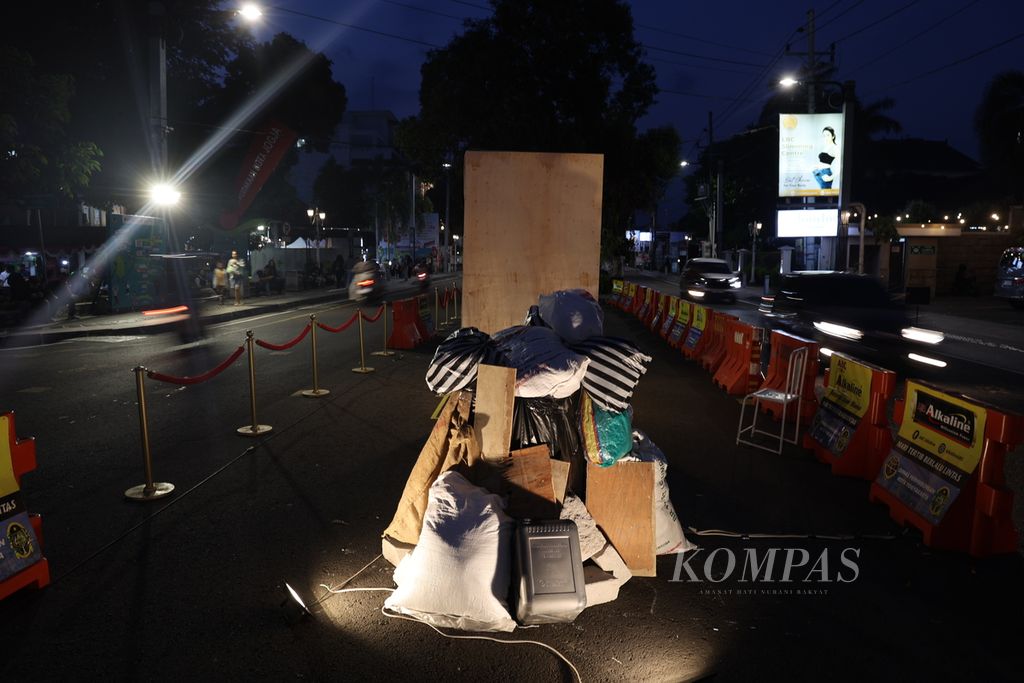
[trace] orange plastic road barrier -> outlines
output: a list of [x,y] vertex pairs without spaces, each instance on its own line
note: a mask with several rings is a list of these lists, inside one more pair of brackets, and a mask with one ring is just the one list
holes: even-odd
[[[779,331],[772,331],[770,337],[770,359],[765,378],[759,389],[773,389],[785,392],[789,362],[789,357],[795,348],[808,347],[803,384],[801,420],[809,425],[818,407],[814,389],[819,367],[819,352],[820,346],[817,342]],[[766,404],[765,409],[776,419],[780,419],[782,410],[781,406]]]
[[659,333],[662,338],[667,340],[671,329],[675,321],[679,303],[679,298],[675,296],[669,296],[668,301],[668,307],[661,323]]
[[875,479],[882,464],[893,446],[888,417],[888,406],[896,387],[896,375],[892,371],[869,364],[836,351],[830,358],[830,365],[825,374],[826,392],[804,438],[804,446],[812,451],[820,461],[830,465],[833,475],[854,477],[870,481]]
[[654,300],[655,304],[647,321],[645,321],[649,329],[653,332],[657,333],[660,328],[662,321],[667,314],[668,303],[671,296],[660,292],[655,292]]
[[654,303],[654,290],[646,287],[640,286],[638,291],[642,292],[641,301],[639,308],[634,309],[634,313],[640,321],[646,323]]
[[[42,531],[41,516],[34,514],[26,514],[18,509],[21,505],[20,489],[22,475],[36,468],[35,444],[33,439],[20,440],[16,438],[14,412],[0,414],[0,493],[14,510],[4,509],[3,530],[6,555],[13,549],[15,553],[27,551],[36,553],[40,558],[0,582],[0,600],[26,587],[33,585],[37,588],[43,588],[50,583],[49,561],[42,555]],[[19,521],[27,519],[33,533],[25,533]],[[39,547],[34,549],[32,535]],[[31,556],[26,554],[24,562]],[[17,554],[8,561],[14,561]],[[17,541],[17,547],[11,547]]]
[[637,285],[624,280],[623,287],[623,293],[619,301],[618,305],[621,310],[628,312],[631,310],[636,295]]
[[714,383],[726,390],[727,394],[744,396],[758,388],[760,384],[760,361],[762,330],[735,319],[726,321],[725,330],[725,357],[713,378]]
[[727,350],[726,339],[726,333],[727,321],[737,320],[736,316],[716,311],[708,332],[708,339],[701,354],[698,358],[698,362],[708,371],[713,374],[716,372],[725,358]]
[[[966,552],[977,558],[1016,552],[1019,538],[1012,519],[1014,493],[1007,486],[1004,475],[1005,457],[1024,442],[1024,417],[908,381],[907,394],[911,401],[895,401],[894,413],[900,425],[897,440],[910,440],[947,471],[961,472],[971,469],[960,481],[946,479],[925,504],[924,510],[911,508],[905,497],[893,493],[893,482],[900,482],[907,469],[914,468],[919,474],[923,466],[920,461],[908,466],[909,454],[894,448],[886,459],[870,490],[869,500],[887,504],[891,518],[899,523],[912,525],[921,531],[925,545],[939,549]],[[957,414],[961,421],[950,424],[943,420],[943,431],[935,431],[935,410],[947,408],[950,399],[963,409]],[[970,441],[963,439],[965,423],[973,424],[974,432]],[[957,449],[965,458],[954,466],[950,452]],[[928,489],[932,488],[937,478],[926,471]],[[958,488],[958,493],[949,505],[950,492]],[[939,444],[938,448],[930,448],[924,439]],[[914,438],[914,431],[924,434],[921,440]],[[935,521],[936,511],[945,513]],[[952,443],[952,448],[942,448]]]
[[687,337],[688,330],[690,328],[693,306],[690,302],[680,298],[677,305],[676,316],[668,336],[668,343],[671,348],[680,348]]
[[392,331],[387,343],[387,348],[412,350],[425,341],[430,337],[430,333],[421,319],[419,313],[420,308],[418,298],[411,298],[393,302],[392,308],[393,322]]
[[621,297],[625,295],[624,286],[624,281],[619,279],[612,279],[612,293],[609,299],[609,303],[613,306],[619,307]]
[[692,320],[684,342],[680,348],[684,358],[699,358],[704,351],[711,336],[707,329],[713,324],[715,312],[711,309],[699,304],[692,304]]

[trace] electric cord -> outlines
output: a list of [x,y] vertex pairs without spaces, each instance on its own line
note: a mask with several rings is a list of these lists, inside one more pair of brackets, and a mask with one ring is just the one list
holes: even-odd
[[[410,621],[427,625],[439,634],[449,639],[478,640],[490,641],[507,645],[522,644],[530,644],[539,646],[552,652],[564,662],[574,673],[578,681],[582,683],[582,678],[578,670],[567,657],[553,647],[542,642],[530,640],[505,640],[486,636],[470,635],[455,635],[445,633],[432,624],[410,616],[388,612],[382,605],[381,612],[385,617]],[[355,592],[394,592],[396,588],[380,587],[365,587],[343,588],[348,584],[375,563],[383,554],[379,554],[352,575],[333,588],[325,584],[320,584],[320,587],[326,590],[326,594],[313,603],[313,607],[321,604],[334,595]]]
[[694,527],[686,527],[690,533],[697,536],[738,538],[743,539],[806,539],[829,540],[851,540],[860,539],[883,540],[894,540],[898,536],[891,534],[810,534],[788,533],[762,533],[740,532],[716,529],[699,530]]

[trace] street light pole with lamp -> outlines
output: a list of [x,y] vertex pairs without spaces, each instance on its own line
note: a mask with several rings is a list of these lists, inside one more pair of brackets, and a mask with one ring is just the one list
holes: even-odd
[[451,231],[450,214],[450,179],[452,164],[449,160],[445,160],[442,165],[445,171],[446,187],[445,217],[442,232],[443,241],[442,245],[443,251],[443,255],[446,260],[448,269],[452,271],[451,264],[451,256],[449,253],[449,240],[448,235]]
[[319,272],[321,264],[320,259],[320,236],[324,221],[326,217],[326,213],[316,208],[309,208],[306,212],[316,230],[316,265]]

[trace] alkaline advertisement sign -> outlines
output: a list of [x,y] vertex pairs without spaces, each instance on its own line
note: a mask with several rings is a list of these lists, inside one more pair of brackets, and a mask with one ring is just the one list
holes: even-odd
[[683,333],[686,332],[690,324],[690,319],[692,306],[690,302],[683,300],[679,300],[676,313],[675,321],[668,337],[670,344],[674,347],[680,343]]
[[701,337],[707,321],[707,309],[699,304],[693,304],[693,322],[689,330],[684,346],[689,349],[694,349]]
[[867,412],[872,376],[872,371],[866,366],[850,358],[834,352],[830,362],[830,384],[826,394],[821,400],[810,429],[811,437],[824,446],[836,457],[843,456],[859,421]]
[[839,113],[820,114],[779,114],[779,197],[827,196],[840,196],[842,163],[841,154],[844,139],[843,114]]
[[0,582],[20,572],[41,559],[39,544],[29,519],[13,469],[12,452],[11,446],[14,442],[13,426],[10,414],[0,416]]
[[877,478],[877,483],[930,523],[938,525],[979,463],[984,439],[986,410],[961,399],[913,382],[908,382],[903,421],[893,448]]

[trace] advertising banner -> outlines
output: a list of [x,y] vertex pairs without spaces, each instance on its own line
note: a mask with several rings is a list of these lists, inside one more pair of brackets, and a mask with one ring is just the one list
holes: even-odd
[[680,300],[677,307],[676,320],[671,330],[669,337],[669,341],[672,346],[676,346],[680,343],[683,333],[689,328],[692,306],[690,302],[685,300]]
[[779,114],[779,197],[826,196],[839,196],[841,183],[843,136],[843,113],[828,113],[824,114]]
[[707,315],[707,308],[698,304],[693,304],[693,322],[691,326],[686,340],[684,346],[692,350],[697,344],[701,337],[706,325]]
[[791,209],[789,210],[777,210],[777,237],[797,237],[836,236],[838,233],[839,213],[838,209]]
[[23,502],[22,496],[13,469],[13,456],[11,446],[15,439],[10,415],[1,415],[0,420],[0,581],[13,576],[41,559],[40,547]]
[[913,381],[908,381],[902,423],[893,448],[876,480],[878,484],[930,523],[938,525],[977,466],[981,456],[987,412],[984,408]]
[[130,215],[112,215],[108,221],[111,237],[110,242],[114,247],[108,274],[111,311],[118,312],[143,309],[163,305],[167,294],[164,259],[152,255],[167,253],[168,225],[160,218]]
[[297,138],[297,134],[278,122],[270,122],[255,136],[247,156],[243,163],[235,183],[235,207],[221,215],[220,224],[224,230],[232,230],[237,226],[240,219]]
[[872,373],[870,368],[850,358],[834,352],[830,362],[830,382],[827,392],[821,400],[810,429],[810,435],[837,457],[841,457],[845,452],[851,438],[860,420],[866,413],[870,396]]

